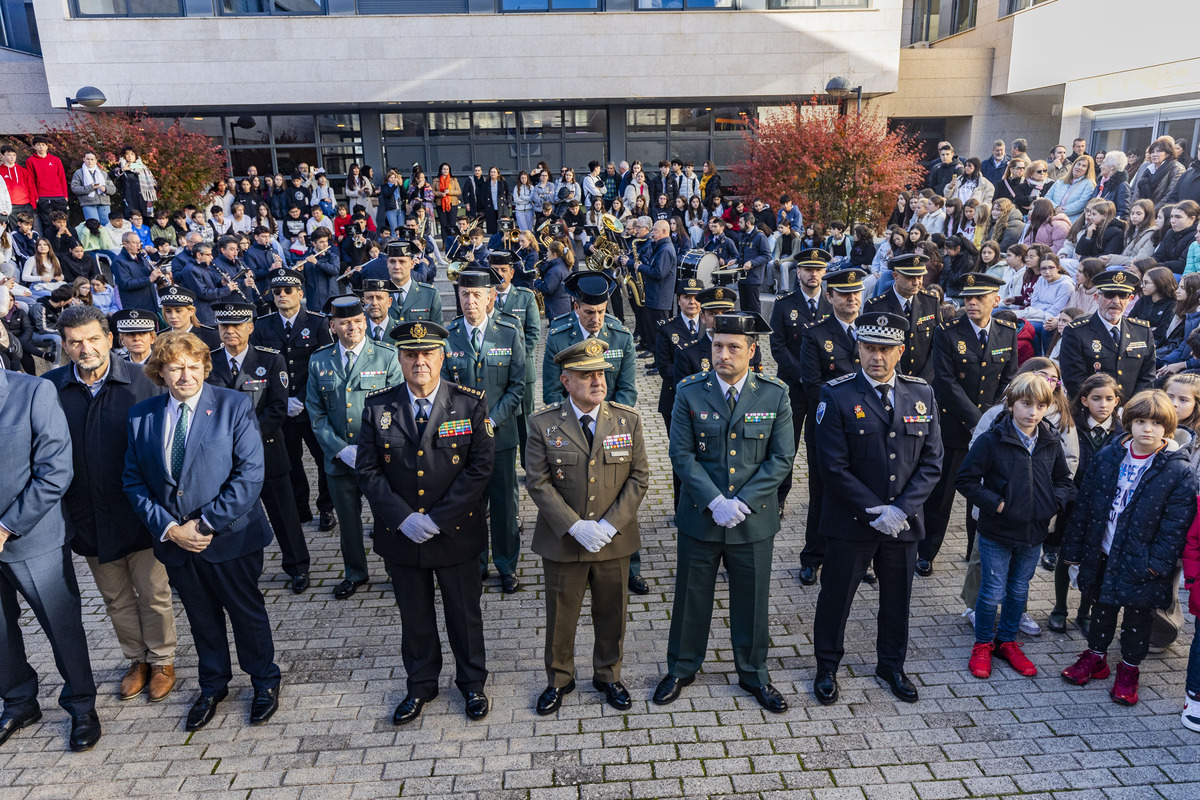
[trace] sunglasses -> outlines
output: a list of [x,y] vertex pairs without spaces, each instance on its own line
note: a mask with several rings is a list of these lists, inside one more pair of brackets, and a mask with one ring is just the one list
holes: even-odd
[[1120,291],[1102,291],[1101,294],[1105,299],[1109,299],[1124,298],[1129,296],[1128,293]]
[[276,287],[271,290],[273,295],[281,295],[290,294],[298,290],[294,287]]
[[1045,169],[1038,169],[1033,171],[1034,174],[1044,174],[1048,171]]

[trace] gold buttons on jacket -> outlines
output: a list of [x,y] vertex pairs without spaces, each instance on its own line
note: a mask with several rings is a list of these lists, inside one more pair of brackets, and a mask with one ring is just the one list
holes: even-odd
[[418,477],[423,477],[424,473],[423,470],[418,470],[416,474],[417,474]]

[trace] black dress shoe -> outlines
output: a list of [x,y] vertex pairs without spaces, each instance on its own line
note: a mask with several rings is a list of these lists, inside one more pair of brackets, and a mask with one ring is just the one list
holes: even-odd
[[839,691],[835,671],[819,668],[813,683],[813,691],[817,701],[823,705],[829,705],[835,703],[839,696]]
[[424,706],[430,699],[419,698],[411,695],[407,695],[395,710],[392,720],[394,725],[400,725],[408,723],[418,718],[420,715]]
[[1043,569],[1053,572],[1055,569],[1057,564],[1058,556],[1056,552],[1047,552],[1042,555],[1040,562]]
[[358,581],[344,580],[337,585],[333,592],[333,596],[338,600],[346,599],[352,596],[357,592],[358,588],[366,584],[367,580]]
[[0,719],[0,744],[4,743],[15,733],[19,730],[39,722],[43,718],[40,709],[36,709],[24,715],[14,716],[7,715]]
[[307,512],[302,512],[299,518],[299,521],[302,525],[310,523],[314,518],[310,511],[305,511]]
[[908,703],[915,703],[918,699],[918,691],[902,670],[891,670],[881,666],[876,667],[876,676],[881,679],[898,699]]
[[924,559],[918,558],[916,562],[915,570],[917,574],[923,577],[927,577],[931,575],[933,571],[932,561]]
[[78,716],[73,717],[69,739],[69,749],[74,752],[83,752],[89,750],[97,743],[101,736],[101,726],[98,716],[94,710]]
[[256,691],[252,701],[249,720],[251,725],[260,725],[269,720],[278,709],[279,686]]
[[473,721],[481,720],[486,717],[490,710],[491,703],[489,699],[483,691],[469,692],[464,693],[465,705],[465,711],[467,718]]
[[677,678],[668,674],[659,683],[652,698],[654,703],[660,705],[667,705],[675,701],[679,696],[683,688],[693,683],[695,679],[694,675],[682,678]]
[[185,726],[186,731],[196,731],[207,725],[214,717],[218,704],[227,697],[227,690],[217,695],[200,695],[193,704],[187,715]]
[[504,594],[511,594],[515,593],[521,589],[522,585],[518,578],[513,574],[502,574],[500,575],[501,583],[501,587]]
[[877,577],[873,570],[869,569],[864,572],[864,573],[861,579],[861,583],[867,584],[873,586],[877,584]]
[[536,705],[536,714],[544,716],[556,712],[561,706],[563,698],[575,690],[576,686],[575,680],[573,678],[568,684],[562,687],[548,686],[538,698]]
[[309,574],[305,572],[292,577],[292,591],[296,594],[303,593],[310,585],[310,579]]
[[801,566],[799,573],[799,581],[801,585],[810,586],[815,584],[817,580],[817,568],[813,566]]
[[593,678],[593,687],[604,695],[609,705],[619,710],[628,710],[631,706],[631,698],[629,692],[620,681],[608,682],[602,682]]
[[333,530],[336,526],[336,519],[335,514],[331,511],[322,511],[320,513],[318,529],[319,532],[328,532]]
[[647,595],[650,591],[648,584],[640,574],[630,575],[628,582],[628,587],[631,592],[640,595]]
[[782,713],[787,711],[788,707],[787,703],[780,692],[771,684],[759,687],[753,687],[739,680],[739,687],[751,694],[763,708],[774,713]]

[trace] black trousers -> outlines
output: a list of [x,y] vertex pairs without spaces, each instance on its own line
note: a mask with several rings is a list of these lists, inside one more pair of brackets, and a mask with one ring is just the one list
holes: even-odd
[[804,427],[804,435],[809,472],[809,504],[806,522],[805,543],[800,555],[801,566],[821,567],[825,557],[826,547],[826,539],[820,532],[820,523],[823,506],[823,483],[818,466],[819,455],[816,440],[814,420],[808,418],[807,412]]
[[310,557],[300,520],[289,473],[265,478],[260,496],[281,551],[283,571],[290,576],[295,576],[309,571]]
[[945,537],[956,494],[955,478],[967,454],[967,448],[951,448],[947,447],[944,452],[941,475],[932,493],[924,505],[925,525],[925,538],[918,544],[918,556],[931,562],[935,560],[940,550]]
[[[646,347],[653,352],[655,348],[655,342],[659,326],[665,323],[671,319],[672,313],[670,309],[657,309],[646,307],[644,311],[644,332],[643,341]],[[651,362],[657,367],[661,369],[661,365]]]
[[191,627],[198,659],[198,682],[203,696],[215,696],[225,691],[232,677],[231,656],[228,643],[226,617],[232,630],[240,668],[249,675],[255,690],[275,688],[280,684],[280,668],[275,664],[272,630],[258,582],[263,566],[263,551],[259,550],[241,557],[218,563],[207,562],[201,554],[187,553],[183,565],[166,567],[170,582],[178,592]]
[[302,458],[305,445],[316,463],[318,478],[318,494],[316,503],[318,512],[332,512],[334,508],[324,468],[324,454],[312,429],[310,420],[306,411],[294,417],[286,418],[281,427],[290,463],[290,481],[301,524],[311,521],[312,513],[309,505],[310,489]]
[[814,620],[814,652],[818,667],[836,671],[844,655],[845,624],[863,575],[872,565],[878,577],[879,609],[877,617],[877,665],[890,670],[902,670],[907,652],[911,590],[916,558],[916,543],[890,540],[852,541],[828,538]]
[[741,310],[748,312],[761,313],[761,303],[760,299],[761,283],[749,283],[745,281],[738,281],[739,301]]
[[[793,440],[794,448],[798,452],[799,443],[806,428],[806,420],[808,405],[808,399],[802,387],[798,384],[789,387],[789,397],[793,422]],[[792,487],[793,478],[790,473],[787,478],[781,483],[777,494],[779,507],[784,508]],[[815,466],[810,459],[809,464],[810,473],[815,471]]]
[[434,586],[435,578],[442,597],[443,612],[450,646],[456,662],[456,684],[462,693],[482,690],[488,676],[480,602],[482,583],[477,556],[456,565],[430,568],[415,567],[385,558],[401,616],[401,653],[407,676],[407,690],[410,695],[427,700],[436,696],[442,664],[442,648],[437,626]]
[[[1120,645],[1122,659],[1131,666],[1139,666],[1149,651],[1151,633],[1153,626],[1153,609],[1145,608],[1135,608],[1126,606],[1122,617]],[[1123,607],[1095,602],[1091,609],[1091,619],[1087,639],[1089,649],[1102,653],[1107,651],[1115,635],[1118,615]]]
[[38,199],[37,208],[37,219],[41,226],[41,231],[45,232],[54,230],[50,217],[53,212],[61,211],[67,214],[69,210],[67,198],[63,197],[43,197]]

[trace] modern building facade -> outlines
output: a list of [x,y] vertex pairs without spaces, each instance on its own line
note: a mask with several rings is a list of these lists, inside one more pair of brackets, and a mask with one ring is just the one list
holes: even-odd
[[[1104,0],[425,0],[0,0],[6,50],[0,50],[0,79],[11,102],[0,110],[0,133],[32,132],[45,120],[60,119],[67,100],[81,85],[97,86],[109,100],[100,111],[144,108],[206,132],[227,146],[234,175],[249,167],[285,173],[302,160],[338,175],[352,161],[407,171],[411,163],[498,166],[506,176],[539,163],[583,167],[589,160],[674,158],[725,165],[737,160],[744,120],[771,107],[821,94],[830,78],[843,75],[871,104],[931,142],[948,137],[962,152],[987,153],[993,138],[1026,137],[1037,154],[1082,133],[1101,147],[1135,146],[1161,131],[1194,133],[1200,114],[1200,61],[1188,49],[1187,0],[1145,0],[1136,6]],[[1117,37],[1122,46],[1096,46]]]

